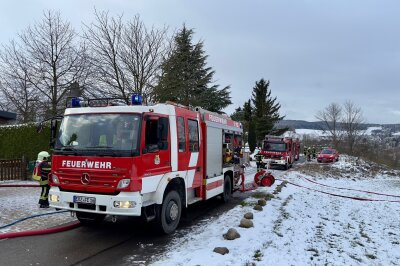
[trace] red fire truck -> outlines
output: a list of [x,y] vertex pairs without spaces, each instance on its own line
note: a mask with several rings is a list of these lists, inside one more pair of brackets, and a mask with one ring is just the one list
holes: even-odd
[[259,153],[259,167],[265,167],[266,164],[270,164],[272,166],[283,166],[285,170],[291,167],[295,160],[299,158],[300,146],[300,142],[290,137],[286,137],[272,136],[267,135],[263,142],[263,146]]
[[49,194],[50,206],[60,209],[71,210],[83,224],[99,223],[109,214],[115,222],[118,216],[141,216],[148,221],[154,221],[161,231],[168,234],[174,231],[178,226],[183,209],[194,203],[220,195],[224,201],[229,200],[239,179],[240,163],[231,153],[240,148],[242,141],[242,125],[224,116],[198,108],[191,109],[177,104],[170,103],[147,106],[140,105],[141,97],[136,95],[132,97],[132,105],[113,105],[113,99],[102,99],[99,104],[96,98],[85,102],[75,97],[70,102],[70,108],[66,109],[57,134],[55,130],[58,126],[56,120],[52,120],[52,135],[53,143],[52,170],[50,176],[51,189]]

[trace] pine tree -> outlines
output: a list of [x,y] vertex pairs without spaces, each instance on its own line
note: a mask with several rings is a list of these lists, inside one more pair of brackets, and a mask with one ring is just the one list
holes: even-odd
[[256,147],[257,143],[255,128],[254,122],[252,121],[250,121],[249,124],[248,137],[248,141],[251,154],[252,153],[253,153]]
[[257,81],[252,94],[252,101],[254,105],[254,120],[256,135],[257,142],[260,143],[264,139],[265,135],[270,134],[274,134],[279,135],[285,132],[288,129],[276,129],[275,126],[276,123],[284,118],[284,116],[280,116],[279,111],[281,105],[277,102],[277,98],[271,96],[271,90],[269,90],[269,86],[270,82],[263,79]]
[[229,86],[222,89],[218,89],[219,85],[213,84],[213,76],[215,72],[211,67],[207,67],[206,61],[207,57],[203,49],[203,41],[192,45],[192,37],[194,33],[192,29],[187,29],[185,24],[182,29],[178,32],[174,38],[174,47],[162,66],[162,73],[160,77],[159,82],[155,89],[155,99],[160,102],[171,101],[188,106],[199,106],[211,111],[219,112],[231,103],[230,96]]

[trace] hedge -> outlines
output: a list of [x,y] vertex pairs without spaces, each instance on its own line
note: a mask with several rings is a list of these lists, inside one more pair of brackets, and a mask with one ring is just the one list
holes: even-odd
[[24,157],[26,161],[27,160],[36,160],[37,154],[41,151],[50,151],[49,143],[50,139],[50,124],[45,124],[42,132],[37,134],[36,128],[38,124],[32,123],[27,124],[15,125],[4,126],[0,127],[0,159],[20,159]]

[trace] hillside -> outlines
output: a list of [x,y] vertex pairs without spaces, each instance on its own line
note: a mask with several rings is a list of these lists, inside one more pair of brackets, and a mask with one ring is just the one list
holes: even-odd
[[[324,128],[324,124],[320,121],[310,122],[302,120],[283,120],[278,123],[277,127],[280,128],[288,127],[292,129],[313,129],[320,130]],[[362,124],[362,129],[366,129],[369,127],[381,127],[384,129],[389,129],[394,132],[399,132],[400,130],[400,124],[380,124],[364,123],[366,124]]]

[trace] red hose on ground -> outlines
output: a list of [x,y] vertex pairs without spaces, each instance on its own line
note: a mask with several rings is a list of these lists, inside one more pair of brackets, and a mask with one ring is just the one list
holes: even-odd
[[0,184],[0,187],[40,187],[40,186],[38,183],[37,185],[31,184],[16,184],[12,185],[6,184]]
[[78,227],[82,224],[78,221],[74,223],[52,228],[39,230],[35,230],[16,232],[6,233],[0,234],[0,239],[14,238],[19,237],[27,236],[40,235],[47,234],[56,233],[73,229]]
[[377,199],[373,199],[357,197],[348,196],[337,194],[332,193],[311,188],[307,187],[297,184],[290,182],[286,180],[276,179],[277,180],[281,181],[285,181],[289,184],[302,188],[310,190],[316,192],[333,196],[338,197],[344,198],[361,201],[365,201],[382,202],[389,202],[400,203],[400,200],[389,200]]
[[317,184],[321,186],[323,186],[337,189],[346,190],[362,192],[370,194],[374,194],[377,195],[393,197],[400,198],[400,196],[396,195],[386,194],[374,192],[362,190],[354,189],[339,187],[331,186],[323,184],[317,182],[302,176],[302,178],[303,178],[308,181],[312,183]]

